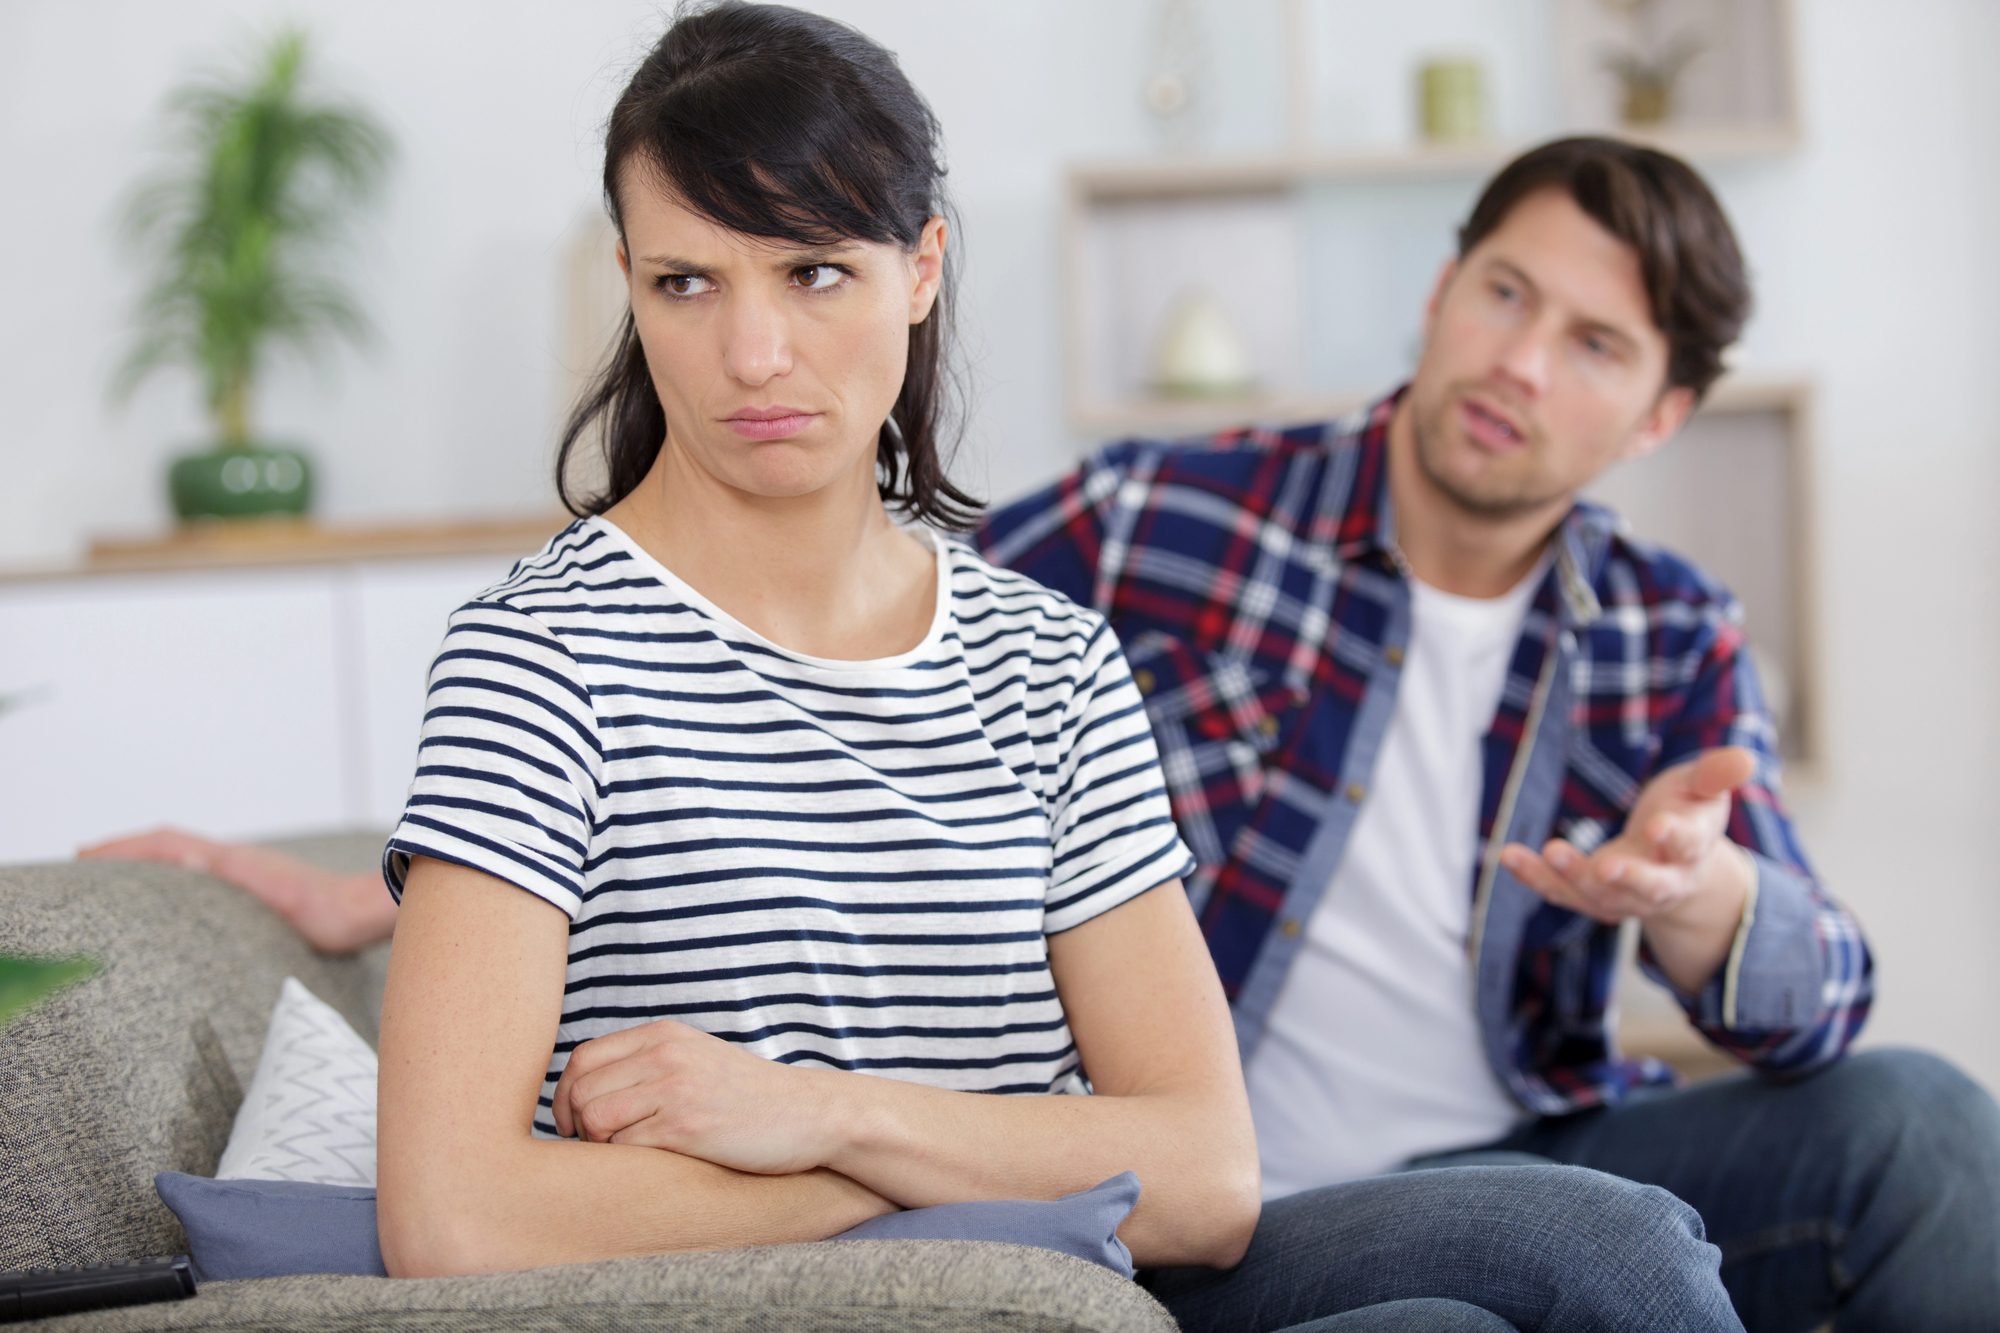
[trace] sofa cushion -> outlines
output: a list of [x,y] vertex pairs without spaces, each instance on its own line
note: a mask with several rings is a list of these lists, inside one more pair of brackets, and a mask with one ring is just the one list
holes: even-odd
[[100,972],[12,1022],[0,1040],[0,1220],[0,1270],[78,1265],[186,1250],[182,1230],[152,1188],[155,1173],[170,1170],[212,1176],[257,1061],[282,979],[293,974],[370,1040],[374,1035],[369,976],[355,959],[320,956],[254,898],[203,873],[165,865],[93,861],[49,866],[0,867],[0,951],[42,955],[87,954],[102,964]]
[[1143,1289],[1085,1261],[1042,1249],[958,1241],[855,1241],[631,1259],[472,1277],[409,1280],[316,1276],[205,1284],[190,1300],[51,1319],[35,1326],[50,1333],[123,1333],[203,1329],[231,1333],[297,1328],[352,1333],[368,1330],[534,1330],[538,1333],[606,1333],[636,1329],[714,1333],[938,1333],[1174,1333],[1172,1317]]
[[379,1245],[375,1189],[371,1186],[343,1186],[278,1180],[212,1179],[165,1171],[156,1177],[156,1191],[184,1226],[197,1275],[203,1282],[322,1273],[388,1276]]
[[370,1188],[376,1183],[377,1098],[378,1064],[376,1053],[332,1007],[317,999],[293,977],[286,977],[273,1013],[257,1072],[244,1098],[215,1174],[218,1178],[298,1182]]

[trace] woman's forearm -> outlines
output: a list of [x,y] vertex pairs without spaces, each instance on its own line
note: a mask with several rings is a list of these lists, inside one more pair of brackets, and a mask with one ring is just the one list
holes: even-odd
[[871,1075],[777,1063],[673,1020],[662,1020],[586,1042],[574,1051],[554,1093],[552,1112],[559,1131],[589,1140],[662,1148],[745,1171],[777,1173],[829,1168],[908,1208],[980,1198],[1053,1198],[1130,1169],[1140,1176],[1143,1197],[1120,1233],[1141,1263],[1231,1265],[1255,1229],[1261,1194],[1256,1147],[1226,1005],[1182,892],[1175,884],[1145,895],[1051,941],[1052,966],[1077,1048],[1098,1096],[993,1096],[934,1088]]
[[986,1096],[950,1092],[864,1075],[827,1072],[826,1123],[836,1134],[825,1164],[906,1208],[974,1198],[1049,1198],[1087,1187],[1125,1170],[1135,1171],[1142,1184],[1142,1200],[1119,1232],[1141,1265],[1200,1264],[1226,1266],[1236,1261],[1249,1230],[1215,1227],[1215,1219],[1237,1216],[1254,1225],[1260,1188],[1253,1143],[1238,1131],[1239,1112],[1228,1089],[1189,1088],[1114,1096]]
[[500,1271],[638,1255],[822,1240],[896,1207],[856,1182],[826,1169],[773,1177],[747,1174],[656,1148],[526,1138],[425,1163],[384,1161],[377,1219],[385,1262],[392,1276],[409,1277]]

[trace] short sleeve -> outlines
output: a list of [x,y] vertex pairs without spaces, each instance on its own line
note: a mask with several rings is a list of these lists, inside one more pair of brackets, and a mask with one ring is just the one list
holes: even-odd
[[1045,789],[1051,815],[1053,862],[1044,915],[1044,932],[1053,934],[1071,929],[1167,881],[1192,874],[1196,863],[1176,831],[1144,705],[1114,634],[1095,613],[1078,612],[1089,633],[1073,665],[1073,683],[1053,745],[1054,768]]
[[574,920],[581,909],[584,870],[601,758],[591,697],[575,660],[551,631],[527,614],[499,602],[475,601],[455,612],[430,674],[417,768],[403,815],[385,849],[384,874],[399,902],[411,856],[426,856],[472,868],[516,885],[558,907]]

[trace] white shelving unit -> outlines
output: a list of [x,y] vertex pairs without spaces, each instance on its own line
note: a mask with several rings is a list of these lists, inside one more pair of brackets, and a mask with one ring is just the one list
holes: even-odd
[[[1267,153],[1079,163],[1067,175],[1062,223],[1068,416],[1085,437],[1196,434],[1246,420],[1295,421],[1337,414],[1407,369],[1418,311],[1430,277],[1450,253],[1450,234],[1485,178],[1533,143],[1568,132],[1614,133],[1705,165],[1783,156],[1801,142],[1789,0],[1654,0],[1653,21],[1661,32],[1698,31],[1714,47],[1688,68],[1679,116],[1654,128],[1617,127],[1603,60],[1622,21],[1602,0],[1550,0],[1548,77],[1561,84],[1561,120],[1543,134],[1469,143],[1331,147],[1314,143],[1315,51],[1322,0],[1284,0],[1288,120],[1285,144]],[[1257,371],[1258,390],[1235,399],[1173,399],[1151,392],[1149,369],[1170,307],[1196,284],[1208,288],[1232,318]]]

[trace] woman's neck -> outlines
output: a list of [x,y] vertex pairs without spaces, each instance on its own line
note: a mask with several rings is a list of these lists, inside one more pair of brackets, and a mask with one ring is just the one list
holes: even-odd
[[669,443],[639,486],[604,515],[644,549],[714,604],[773,643],[805,655],[856,662],[894,656],[918,646],[928,631],[936,608],[935,554],[891,522],[876,490],[873,461],[807,496],[761,497],[725,485]]

